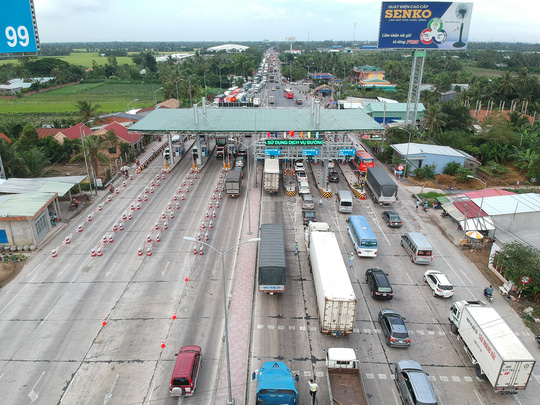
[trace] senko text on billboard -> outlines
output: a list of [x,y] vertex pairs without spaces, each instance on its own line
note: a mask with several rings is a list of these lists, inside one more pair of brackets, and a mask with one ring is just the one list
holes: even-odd
[[447,2],[383,2],[381,14],[379,37],[379,48],[418,49],[429,49],[462,50],[467,48],[468,38],[472,9],[472,3]]
[[0,8],[0,54],[13,53],[37,53],[38,43],[36,33],[34,27],[33,4],[31,0],[2,0]]

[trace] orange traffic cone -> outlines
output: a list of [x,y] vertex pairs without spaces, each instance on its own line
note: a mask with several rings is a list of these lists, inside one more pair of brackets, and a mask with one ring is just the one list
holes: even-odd
[[163,339],[162,338],[161,347],[162,349],[166,347],[166,346]]

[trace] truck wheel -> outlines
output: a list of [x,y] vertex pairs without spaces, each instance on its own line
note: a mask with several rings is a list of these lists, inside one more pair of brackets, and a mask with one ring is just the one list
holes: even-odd
[[481,368],[479,364],[477,363],[475,366],[475,370],[477,377],[483,380],[487,379],[486,378],[485,374],[483,374]]
[[451,326],[451,330],[453,334],[457,335],[458,331],[457,327],[452,321]]

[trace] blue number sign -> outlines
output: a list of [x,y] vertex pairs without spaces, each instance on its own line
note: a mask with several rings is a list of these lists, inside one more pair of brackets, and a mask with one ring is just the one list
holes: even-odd
[[37,53],[38,49],[37,33],[34,29],[33,6],[32,0],[7,0],[2,2],[0,13],[0,54],[11,53]]

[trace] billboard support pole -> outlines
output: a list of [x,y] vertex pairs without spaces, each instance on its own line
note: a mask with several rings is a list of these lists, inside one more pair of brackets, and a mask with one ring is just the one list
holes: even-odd
[[413,50],[413,57],[407,103],[405,122],[405,126],[414,126],[416,123],[417,114],[420,95],[420,88],[422,80],[426,51],[419,51]]

